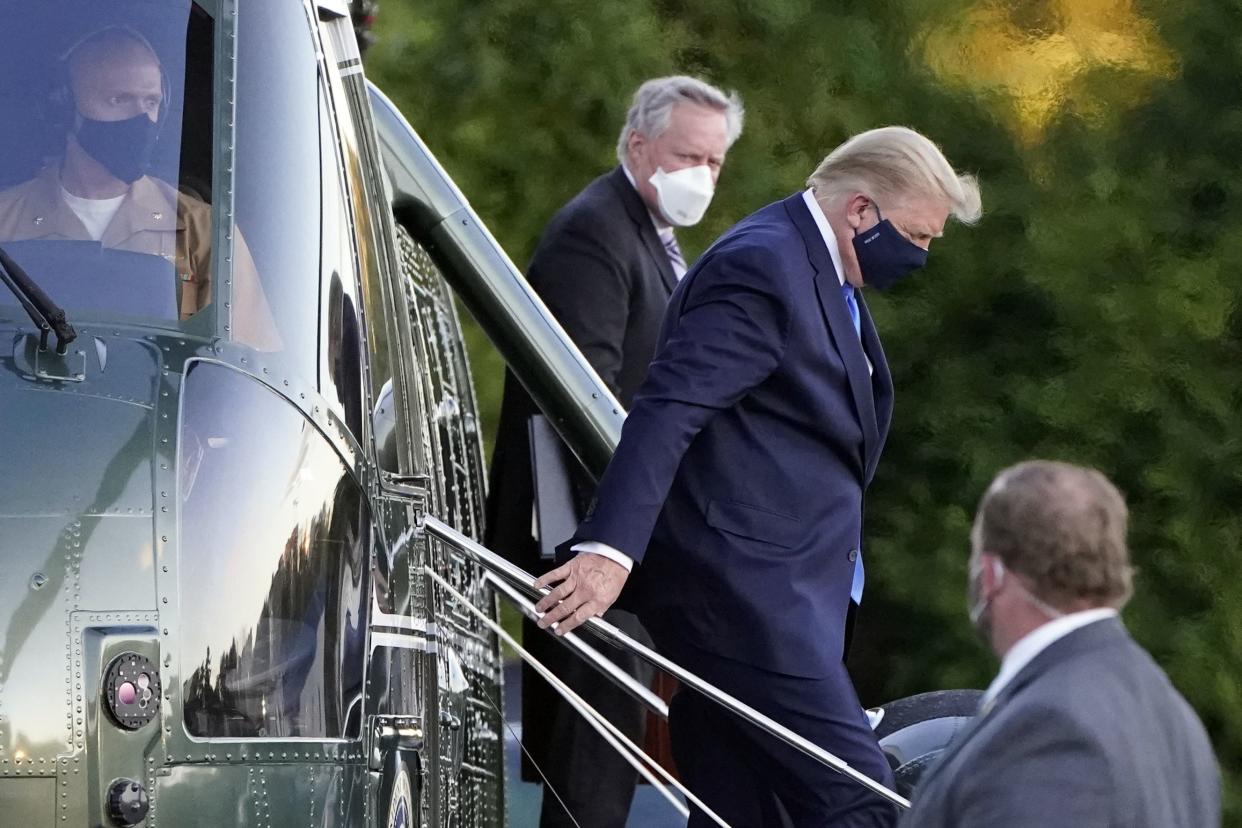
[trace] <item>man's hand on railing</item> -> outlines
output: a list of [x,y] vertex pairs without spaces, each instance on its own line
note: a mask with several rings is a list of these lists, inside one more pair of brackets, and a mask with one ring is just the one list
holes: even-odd
[[594,616],[601,615],[615,602],[629,574],[623,566],[601,555],[587,553],[578,555],[563,565],[545,574],[534,583],[540,589],[552,584],[560,583],[537,603],[536,610],[544,614],[537,623],[544,630],[556,623],[555,635],[564,635]]

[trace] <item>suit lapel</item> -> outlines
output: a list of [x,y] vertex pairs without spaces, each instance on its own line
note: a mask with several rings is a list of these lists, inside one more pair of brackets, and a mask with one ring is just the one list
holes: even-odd
[[860,314],[862,341],[874,371],[871,380],[876,417],[878,438],[876,444],[868,454],[865,480],[869,483],[875,472],[891,422],[893,406],[893,387],[892,380],[877,330],[860,291],[856,293]]
[[822,314],[845,367],[851,392],[864,438],[862,462],[864,479],[868,479],[878,455],[880,436],[872,387],[872,379],[860,339],[842,295],[840,279],[834,267],[820,231],[803,200],[803,194],[799,193],[785,199],[785,207],[793,222],[803,237],[809,259],[816,272],[815,287]]
[[658,235],[650,212],[635,188],[629,181],[623,168],[619,166],[608,175],[610,183],[619,196],[624,207],[647,251],[660,273],[662,282],[670,295],[677,285],[677,279],[666,251]]

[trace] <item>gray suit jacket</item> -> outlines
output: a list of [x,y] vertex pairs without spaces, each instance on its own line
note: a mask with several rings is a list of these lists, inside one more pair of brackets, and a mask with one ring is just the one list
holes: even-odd
[[916,789],[913,806],[901,825],[907,828],[1061,828],[1214,828],[1221,823],[1220,774],[1206,734],[1197,716],[1146,652],[1133,641],[1117,618],[1088,624],[1052,644],[1021,670],[979,719],[962,731]]

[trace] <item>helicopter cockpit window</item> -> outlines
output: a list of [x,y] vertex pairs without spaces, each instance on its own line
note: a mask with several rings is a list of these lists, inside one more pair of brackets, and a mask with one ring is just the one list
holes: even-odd
[[359,734],[368,605],[366,601],[370,553],[369,519],[365,496],[330,444],[292,404],[240,372],[207,362],[192,366],[185,382],[178,468],[182,521],[179,566],[184,715],[187,730],[196,737],[349,739]]
[[[321,217],[319,93],[315,44],[308,14],[299,2],[260,2],[238,3],[235,132],[235,220],[258,273],[280,343],[293,370],[307,378],[316,378],[320,313],[320,261]],[[231,332],[235,338],[251,341],[244,326]],[[234,299],[243,308],[253,303],[240,293]],[[245,287],[239,280],[234,286],[239,293]]]
[[[0,162],[0,247],[70,314],[163,320],[174,325],[188,322],[212,302],[212,97],[213,21],[204,9],[188,1],[48,2],[41,14],[6,12],[9,2],[0,3]],[[16,299],[0,291],[0,305],[14,306]]]

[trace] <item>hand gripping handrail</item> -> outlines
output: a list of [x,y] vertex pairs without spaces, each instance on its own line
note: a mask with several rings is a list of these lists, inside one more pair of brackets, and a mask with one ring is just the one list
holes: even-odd
[[[571,632],[555,638],[582,658],[652,712],[664,719],[668,719],[668,706],[658,695],[587,643],[575,633]],[[484,577],[487,582],[498,590],[507,598],[526,616],[532,620],[537,620],[541,614],[536,611],[534,603],[524,597],[513,585],[489,572]]]
[[[635,654],[678,679],[681,683],[695,690],[762,730],[901,808],[909,809],[910,801],[850,766],[844,761],[651,649],[633,639],[611,624],[599,618],[591,618],[585,623],[595,634],[612,644]],[[431,516],[425,516],[421,522],[425,531],[468,557],[487,570],[496,573],[535,598],[545,594],[533,586],[536,578],[452,527]]]

